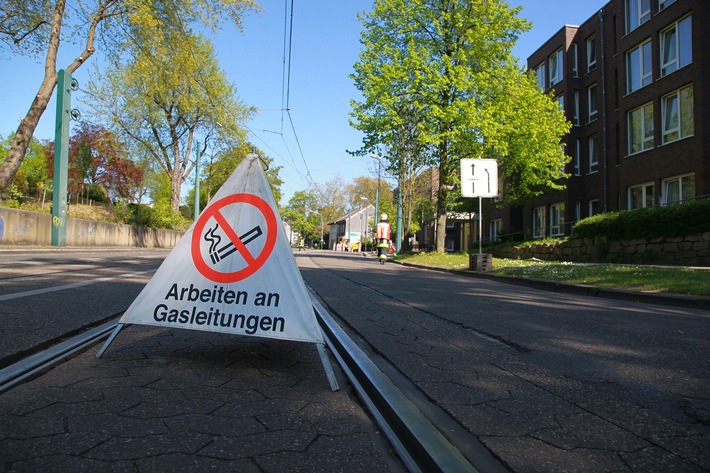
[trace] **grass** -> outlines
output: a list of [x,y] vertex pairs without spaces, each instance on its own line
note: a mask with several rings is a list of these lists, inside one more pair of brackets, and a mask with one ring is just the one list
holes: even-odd
[[[662,292],[706,296],[710,296],[710,270],[695,270],[683,268],[664,268],[636,265],[625,265],[585,264],[561,262],[543,262],[527,260],[514,260],[493,258],[493,270],[488,274],[525,278],[531,278],[552,281],[645,292]],[[397,256],[398,260],[412,263],[452,269],[469,270],[469,255],[464,253],[453,254],[421,253],[419,254]]]

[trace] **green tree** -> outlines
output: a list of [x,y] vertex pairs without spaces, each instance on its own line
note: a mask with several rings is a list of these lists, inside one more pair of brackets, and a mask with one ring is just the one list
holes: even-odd
[[[48,162],[46,157],[45,148],[47,144],[41,142],[33,137],[31,140],[27,150],[26,156],[20,168],[13,178],[12,182],[22,194],[31,195],[36,195],[44,190],[52,184],[52,178],[48,170]],[[4,154],[10,150],[12,143],[12,134],[8,134],[7,138],[0,135],[1,148],[0,153]]]
[[[201,163],[200,184],[200,208],[204,209],[215,194],[232,174],[237,167],[252,151],[253,147],[247,143],[241,146],[229,147],[217,152],[207,160],[203,159]],[[268,167],[266,174],[274,199],[278,203],[281,198],[281,186],[283,182],[280,177],[279,172],[281,168],[273,166],[273,159],[268,157],[262,157],[263,165]],[[186,200],[194,216],[194,185],[187,195]],[[259,156],[264,156],[258,149],[253,149]]]
[[108,72],[102,76],[100,83],[90,82],[89,87],[99,114],[115,123],[121,132],[144,148],[161,170],[169,177],[171,184],[171,207],[175,212],[179,209],[182,183],[194,174],[196,148],[198,144],[203,155],[211,141],[218,139],[235,143],[243,141],[244,131],[238,127],[254,111],[237,100],[236,87],[228,81],[220,68],[212,43],[200,35],[187,35],[181,42],[167,41],[161,36],[152,36],[146,30],[140,46],[131,49],[132,58],[122,67]]
[[[560,147],[560,138],[567,130],[562,113],[553,107],[550,98],[530,89],[511,52],[516,38],[529,27],[526,21],[517,17],[520,8],[511,8],[503,0],[375,0],[371,13],[363,13],[360,17],[365,28],[361,34],[362,49],[352,77],[364,100],[352,102],[352,125],[366,134],[361,152],[367,152],[379,143],[391,148],[391,167],[401,178],[402,170],[398,168],[414,157],[422,163],[431,162],[438,168],[437,219],[438,228],[445,228],[447,207],[457,195],[451,191],[458,180],[458,159],[465,157],[496,157],[505,177],[516,169],[506,161],[530,167],[532,173],[543,170],[543,175],[559,175],[560,164],[567,160]],[[507,125],[508,134],[496,128],[511,121],[524,122],[516,112],[523,113],[505,95],[526,97],[535,119],[525,123],[526,127],[539,127],[541,122],[553,122],[540,128],[539,140],[522,148],[502,143],[517,137]],[[436,251],[444,252],[445,233],[437,232]],[[402,144],[408,144],[408,136],[422,146],[414,153]],[[542,96],[539,100],[533,100],[532,91]],[[538,161],[538,152],[544,152],[543,162]],[[552,164],[553,170],[547,173],[546,165]],[[547,153],[555,145],[556,151]]]
[[252,0],[95,0],[86,2],[66,0],[3,0],[0,10],[0,47],[12,53],[44,58],[45,72],[27,114],[21,121],[12,139],[10,148],[0,168],[0,188],[6,187],[21,165],[34,132],[56,86],[58,74],[57,60],[61,45],[71,47],[78,44],[81,51],[63,68],[71,74],[88,61],[95,52],[97,44],[105,46],[108,53],[111,46],[121,48],[134,38],[144,39],[142,32],[152,31],[154,35],[160,34],[179,44],[189,32],[190,25],[203,25],[214,29],[227,19],[239,29],[242,25],[242,17],[247,10],[255,9],[258,5]]

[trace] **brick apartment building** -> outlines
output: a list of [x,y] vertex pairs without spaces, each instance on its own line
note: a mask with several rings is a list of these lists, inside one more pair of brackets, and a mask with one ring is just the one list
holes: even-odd
[[553,93],[573,127],[564,140],[567,154],[572,158],[567,168],[569,175],[566,190],[539,198],[523,208],[492,209],[485,216],[485,238],[525,232],[536,237],[569,235],[573,224],[580,219],[602,212],[672,204],[686,200],[710,196],[710,75],[710,0],[611,0],[580,26],[564,26],[527,59],[528,68],[535,71],[540,88]]

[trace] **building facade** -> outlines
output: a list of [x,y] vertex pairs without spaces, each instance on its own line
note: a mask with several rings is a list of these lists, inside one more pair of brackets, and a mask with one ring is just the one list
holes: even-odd
[[535,71],[540,88],[553,95],[573,127],[562,143],[571,159],[567,167],[566,190],[539,198],[522,209],[489,209],[485,230],[489,240],[501,235],[521,233],[537,237],[569,235],[575,222],[598,213],[671,204],[710,196],[710,129],[710,101],[707,96],[710,73],[710,64],[706,51],[710,51],[710,3],[706,0],[612,0],[580,26],[564,26],[527,59],[528,69]]

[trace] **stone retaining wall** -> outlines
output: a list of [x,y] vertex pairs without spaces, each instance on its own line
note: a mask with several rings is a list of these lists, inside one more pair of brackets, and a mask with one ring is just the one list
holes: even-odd
[[493,248],[489,250],[493,255],[500,258],[521,259],[535,258],[551,261],[591,262],[602,263],[670,264],[687,266],[692,265],[710,266],[710,231],[700,235],[693,235],[684,237],[628,240],[630,241],[609,241],[605,237],[574,239],[557,242],[541,242],[537,244],[498,248]]
[[[67,217],[66,246],[70,247],[117,246],[156,248],[172,248],[179,240],[184,232],[133,226]],[[48,214],[0,207],[0,245],[32,245],[51,246],[52,216]]]

